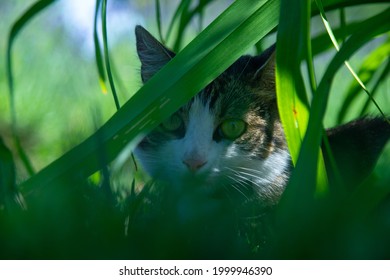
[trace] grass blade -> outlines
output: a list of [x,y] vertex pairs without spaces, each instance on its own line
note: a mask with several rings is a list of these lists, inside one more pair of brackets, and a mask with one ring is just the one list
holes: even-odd
[[[326,16],[325,11],[323,7],[322,2],[321,0],[316,0],[317,5],[320,11],[320,14],[323,21],[325,27],[334,46],[338,52],[340,48],[338,43],[334,35]],[[386,118],[385,114],[383,112],[380,107],[372,96],[372,94],[368,91],[366,87],[359,77],[353,69],[348,61],[343,62],[347,68],[354,78],[358,83],[362,89],[366,92],[371,101],[376,107],[383,117]]]
[[[350,6],[356,6],[365,4],[384,3],[388,3],[388,0],[325,0],[323,1],[324,5],[326,11],[331,10],[343,8]],[[315,15],[320,13],[320,12],[319,8],[315,5],[313,5],[312,8],[312,15]],[[313,3],[318,0],[311,0],[312,4]]]
[[[333,47],[333,45],[329,38],[329,36],[327,32],[326,32],[319,35],[318,35],[312,39],[313,53],[315,55],[317,55]],[[349,23],[344,27],[337,27],[333,30],[334,36],[335,36],[337,40],[343,40],[343,37],[347,37],[354,33],[359,29],[362,22],[356,22],[358,23],[352,22],[354,23]]]
[[161,11],[160,0],[155,0],[155,4],[156,18],[158,33],[160,42],[164,44],[165,44],[165,42],[164,38],[162,34],[161,16]]
[[103,93],[105,94],[107,93],[106,80],[104,66],[103,57],[102,55],[100,43],[98,35],[98,29],[97,27],[99,10],[101,6],[101,0],[96,0],[95,12],[94,17],[94,31],[93,35],[94,39],[95,55],[97,65],[99,80],[99,84]]
[[[306,22],[301,19],[306,19],[306,15],[301,14],[302,6],[306,10],[306,4],[301,1],[294,2],[292,1],[282,1],[281,13],[280,17],[284,19],[278,27],[277,48],[277,58],[276,77],[277,97],[279,112],[284,128],[291,156],[294,164],[296,164],[302,140],[306,130],[309,108],[309,104],[300,70],[301,61],[304,54],[302,51],[302,44],[307,41],[303,34],[306,33]],[[291,33],[290,26],[294,26],[296,29],[296,24],[291,25],[294,21],[302,29],[298,32]],[[290,13],[290,9],[296,5],[299,5],[295,9],[296,13]],[[288,53],[283,46],[289,46]]]
[[34,169],[27,155],[22,146],[19,138],[16,131],[17,122],[14,93],[14,84],[12,66],[12,47],[15,40],[17,36],[20,32],[32,18],[49,6],[55,2],[55,0],[42,0],[33,4],[13,25],[9,34],[8,39],[6,57],[6,64],[7,82],[9,91],[10,101],[11,121],[13,138],[16,149],[27,171],[30,176],[35,173]]
[[102,31],[103,37],[104,55],[107,74],[110,86],[114,100],[115,104],[117,110],[119,110],[120,106],[115,87],[111,70],[111,66],[110,63],[108,46],[107,31],[106,15],[107,9],[107,0],[103,0],[102,7]]
[[[281,15],[280,18],[283,18],[278,28],[277,55],[276,81],[278,106],[286,137],[293,163],[296,164],[301,147],[303,137],[306,131],[309,111],[309,104],[300,68],[303,57],[306,57],[310,82],[313,92],[316,88],[316,84],[313,64],[311,52],[310,35],[310,2],[300,1],[282,1]],[[318,182],[317,186],[322,192],[327,184],[325,167],[323,161],[320,161],[318,168]],[[297,33],[296,27],[300,29]],[[288,49],[283,46],[289,46]]]
[[[387,39],[386,41],[368,55],[363,62],[358,72],[358,76],[362,79],[363,83],[369,83],[372,78],[374,77],[374,73],[379,69],[381,64],[389,57],[390,53],[390,39]],[[342,123],[346,117],[348,110],[351,106],[356,100],[359,96],[359,92],[361,88],[357,83],[353,81],[350,85],[338,115],[338,122]]]
[[4,210],[9,210],[16,204],[19,208],[23,209],[27,209],[23,196],[19,192],[16,187],[16,171],[15,164],[13,158],[12,153],[4,143],[0,136],[0,211]]
[[175,23],[183,12],[184,12],[184,10],[188,9],[189,3],[190,5],[190,0],[183,0],[182,2],[181,0],[178,6],[179,7],[177,7],[168,27],[165,43],[166,41],[167,43],[173,31]]
[[[374,98],[377,91],[377,90],[381,84],[381,83],[385,81],[385,79],[389,76],[390,70],[390,60],[388,57],[386,64],[379,77],[372,89],[371,93]],[[365,103],[361,110],[360,115],[362,115],[366,114],[370,104],[371,104],[371,100],[369,98]]]

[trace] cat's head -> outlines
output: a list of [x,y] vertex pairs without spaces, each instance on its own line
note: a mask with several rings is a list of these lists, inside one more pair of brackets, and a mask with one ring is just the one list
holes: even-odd
[[[201,188],[209,190],[220,187],[245,195],[249,190],[266,199],[275,200],[279,197],[286,183],[290,160],[276,105],[274,66],[274,48],[272,47],[259,56],[243,56],[185,105],[163,122],[153,131],[143,139],[134,152],[144,168],[152,178],[164,181],[177,188]],[[138,55],[141,61],[141,74],[144,84],[176,55],[164,46],[143,28],[138,26],[136,30],[137,47]]]

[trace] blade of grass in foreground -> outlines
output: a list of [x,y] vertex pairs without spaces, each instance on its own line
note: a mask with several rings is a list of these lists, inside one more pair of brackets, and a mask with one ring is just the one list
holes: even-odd
[[56,1],[57,0],[42,0],[33,4],[13,25],[9,34],[8,39],[6,58],[7,63],[6,65],[7,81],[9,90],[10,102],[10,106],[12,126],[12,132],[15,146],[20,157],[26,169],[30,176],[35,173],[34,169],[28,157],[21,144],[16,130],[17,122],[14,93],[14,84],[12,66],[12,55],[11,53],[13,44],[17,36],[30,20],[40,12]]
[[3,210],[8,210],[16,205],[20,209],[27,209],[23,198],[18,191],[16,187],[16,171],[15,164],[13,158],[12,153],[4,143],[0,136],[0,212]]
[[[364,4],[384,3],[388,3],[388,0],[325,0],[323,1],[325,9],[326,10],[331,10],[348,7],[349,6],[356,6]],[[313,15],[321,13],[316,5],[313,5],[312,9],[312,13]],[[314,4],[316,0],[312,0],[310,1]]]
[[188,9],[189,3],[190,5],[189,0],[181,0],[179,4],[174,13],[170,22],[168,26],[167,34],[166,35],[165,42],[168,42],[174,29],[175,24],[176,22],[179,18],[182,13],[187,9]]
[[[380,66],[386,59],[389,60],[390,52],[390,37],[384,43],[379,46],[368,55],[364,60],[358,72],[358,76],[360,77],[364,84],[369,83],[374,76],[375,72],[380,68]],[[348,110],[360,95],[358,94],[361,88],[354,80],[350,85],[343,103],[338,115],[338,122],[340,123],[344,121],[348,112]]]
[[[283,125],[286,137],[293,163],[296,164],[301,147],[303,137],[305,133],[309,116],[309,107],[304,83],[300,69],[302,58],[306,57],[312,89],[314,92],[316,85],[314,71],[312,64],[310,38],[310,1],[293,1],[287,0],[282,2],[281,13],[281,20],[278,29],[276,78],[278,108]],[[317,193],[325,192],[327,184],[327,177],[324,163],[321,154],[321,159],[318,165],[317,180]],[[301,192],[311,193],[310,188],[315,185],[302,184],[300,190],[290,190],[300,196],[302,196]],[[316,152],[320,152],[319,145]]]
[[[305,35],[307,31],[306,21],[307,17],[305,13],[308,7],[304,1],[288,1],[282,1],[280,18],[282,19],[278,27],[276,81],[278,106],[280,115],[284,128],[291,156],[295,165],[299,153],[301,142],[305,133],[308,117],[309,105],[300,69],[301,61],[304,54],[303,47],[306,42]],[[291,32],[292,28],[299,28],[299,31]],[[291,8],[295,12],[289,12]]]
[[160,0],[155,0],[155,5],[156,17],[157,27],[158,31],[159,39],[160,42],[165,45],[165,41],[163,36],[162,33],[161,15],[161,9]]
[[[240,0],[235,2],[160,71],[152,78],[102,127],[92,136],[21,185],[24,192],[29,193],[33,190],[37,191],[49,185],[55,185],[72,178],[84,178],[96,171],[99,166],[97,157],[98,151],[103,149],[106,153],[108,162],[114,158],[120,150],[139,135],[143,135],[159,124],[161,120],[165,119],[215,78],[229,66],[251,46],[267,34],[277,25],[279,13],[279,0],[262,1]],[[103,145],[99,145],[95,135],[98,134]]]
[[97,27],[99,10],[101,6],[101,0],[96,0],[95,8],[94,23],[94,31],[93,36],[94,38],[95,56],[96,61],[97,65],[99,80],[99,84],[103,93],[106,94],[107,92],[106,81],[103,58],[101,50],[100,42],[99,40]]

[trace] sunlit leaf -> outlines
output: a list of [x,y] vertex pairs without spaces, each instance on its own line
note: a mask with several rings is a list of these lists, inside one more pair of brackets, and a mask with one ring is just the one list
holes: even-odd
[[[384,118],[386,118],[385,114],[383,112],[375,100],[372,96],[372,95],[367,89],[365,85],[359,77],[351,66],[347,59],[344,63],[347,68],[357,82],[360,86],[366,93],[370,99],[371,101],[377,108]],[[336,50],[339,51],[339,45],[336,38],[335,37],[326,16],[321,0],[316,0],[317,5],[320,11],[321,17],[331,40]]]

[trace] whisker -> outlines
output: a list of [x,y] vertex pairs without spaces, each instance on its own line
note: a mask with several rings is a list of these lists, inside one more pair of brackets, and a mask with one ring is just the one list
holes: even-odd
[[260,175],[263,173],[257,170],[248,168],[244,168],[236,167],[237,169],[239,168],[244,170],[248,172],[244,172],[242,171],[236,170],[232,168],[227,167],[227,169],[238,175],[242,178],[253,183],[250,179],[245,176],[249,176],[255,179],[263,179],[261,176],[256,175],[257,172]]
[[[249,199],[245,193],[240,189],[242,188],[240,188],[234,184],[231,184],[230,187],[231,188],[235,189],[237,192],[241,194],[244,198],[248,200]],[[236,180],[236,178],[232,176],[228,176],[228,178],[229,178],[236,182],[237,184],[242,185],[244,184],[239,180]]]

